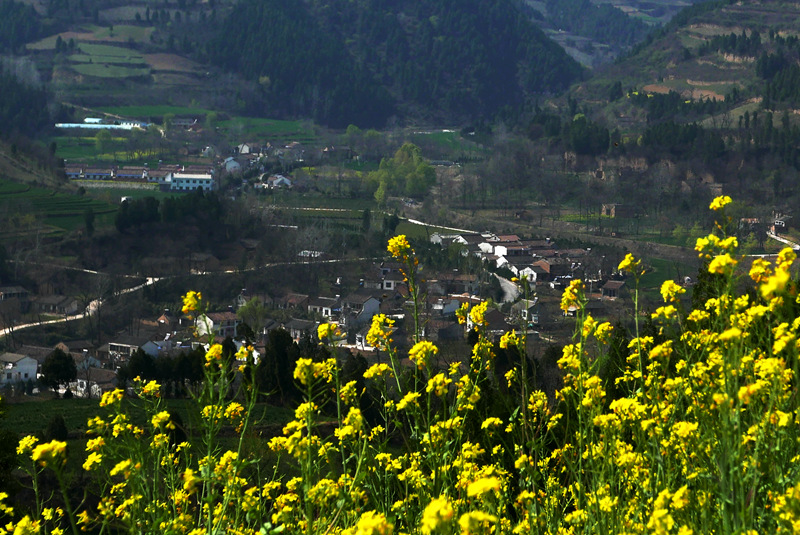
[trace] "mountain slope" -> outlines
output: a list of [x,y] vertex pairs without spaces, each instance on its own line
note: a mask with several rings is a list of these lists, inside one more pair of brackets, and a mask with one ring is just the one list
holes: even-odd
[[519,107],[539,95],[561,91],[581,76],[581,67],[519,12],[511,1],[451,0],[360,0],[333,5],[322,0],[288,3],[272,0],[244,0],[232,11],[205,47],[207,59],[227,70],[240,72],[247,78],[260,81],[267,113],[306,115],[334,127],[351,123],[382,125],[390,115],[449,122],[489,117],[506,107]]

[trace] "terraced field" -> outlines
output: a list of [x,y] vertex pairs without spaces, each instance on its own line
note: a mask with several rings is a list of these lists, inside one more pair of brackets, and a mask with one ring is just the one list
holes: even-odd
[[96,214],[95,227],[111,221],[117,209],[114,205],[96,200],[84,195],[61,193],[49,189],[32,186],[3,179],[0,179],[0,208],[5,224],[0,225],[0,240],[27,231],[19,215],[31,215],[45,225],[47,231],[52,234],[58,234],[84,226],[84,215],[89,208]]

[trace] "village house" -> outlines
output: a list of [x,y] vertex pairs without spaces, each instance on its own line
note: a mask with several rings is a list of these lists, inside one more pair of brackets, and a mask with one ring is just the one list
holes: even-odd
[[71,297],[60,295],[52,295],[48,296],[39,296],[35,297],[30,300],[32,312],[45,314],[70,315],[78,314],[79,306],[77,299]]
[[36,380],[38,364],[36,360],[23,354],[15,353],[3,353],[0,357],[0,365],[3,369],[0,373],[0,385],[11,385],[29,380]]
[[427,302],[431,316],[445,317],[454,316],[456,311],[460,308],[461,302],[457,296],[447,296],[445,297],[429,296]]
[[97,350],[97,358],[102,361],[116,363],[126,362],[134,353],[150,340],[149,336],[124,334],[120,334],[107,343],[100,346]]
[[511,314],[512,318],[519,318],[531,324],[535,325],[539,323],[539,311],[538,298],[530,299],[523,299],[513,304],[511,308]]
[[213,176],[209,173],[196,173],[174,172],[166,176],[166,180],[169,184],[170,190],[179,192],[194,191],[198,189],[205,191],[210,191],[214,189],[216,184]]
[[115,176],[117,180],[127,181],[128,180],[148,180],[148,167],[144,166],[123,166],[116,169]]
[[304,336],[315,336],[320,322],[315,322],[313,321],[293,318],[285,324],[284,329],[289,332],[290,336],[295,342],[299,342]]
[[272,175],[267,178],[263,183],[270,189],[277,189],[284,188],[288,189],[292,188],[292,181],[283,175],[279,174],[277,175]]
[[302,309],[306,308],[309,300],[309,296],[304,294],[294,293],[289,293],[284,297],[276,301],[278,308],[285,309],[295,308]]
[[237,336],[237,329],[241,321],[232,310],[219,312],[211,312],[199,315],[195,321],[195,325],[197,336],[205,336],[213,334],[221,338],[225,338],[229,337],[234,338]]
[[348,328],[357,327],[371,321],[372,317],[380,312],[381,301],[371,292],[367,290],[359,290],[348,295],[342,299],[340,321]]
[[103,168],[93,167],[84,169],[83,176],[82,178],[88,180],[113,180],[115,176],[114,168]]
[[66,164],[64,168],[65,175],[68,180],[77,180],[83,178],[85,164],[79,163],[73,163],[71,164]]
[[4,301],[10,299],[15,298],[23,301],[28,299],[29,293],[26,289],[20,286],[0,286],[0,301]]
[[93,398],[98,398],[105,392],[115,389],[117,386],[117,376],[116,371],[97,367],[90,367],[83,371],[79,371],[75,382],[70,384],[70,388],[80,397]]
[[237,152],[242,155],[249,154],[254,154],[259,155],[262,151],[262,144],[257,142],[246,142],[237,146]]
[[609,280],[603,285],[602,289],[602,297],[606,299],[615,299],[620,297],[621,291],[625,284],[625,281]]
[[317,314],[326,319],[331,319],[338,316],[341,309],[339,297],[317,297],[309,300],[307,306],[308,312],[312,314]]

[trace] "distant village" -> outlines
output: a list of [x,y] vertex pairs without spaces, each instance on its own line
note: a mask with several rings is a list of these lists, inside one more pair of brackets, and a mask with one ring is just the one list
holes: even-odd
[[[343,334],[337,345],[345,355],[349,353],[375,358],[376,349],[370,346],[366,336],[374,314],[384,314],[396,320],[393,338],[399,347],[409,346],[414,327],[407,322],[411,304],[401,264],[388,260],[370,265],[354,287],[347,292],[340,278],[330,283],[328,292],[317,295],[290,292],[282,295],[269,295],[244,289],[229,298],[228,305],[195,318],[166,309],[158,317],[138,318],[134,326],[96,344],[86,340],[63,341],[52,347],[22,345],[0,355],[0,362],[4,369],[0,378],[0,388],[9,393],[31,392],[41,372],[42,364],[56,348],[72,356],[78,370],[78,377],[68,388],[76,396],[94,397],[117,386],[117,374],[138,351],[155,359],[175,358],[198,347],[200,343],[195,336],[213,333],[220,341],[230,338],[238,347],[247,342],[240,331],[241,323],[250,321],[248,333],[255,338],[255,358],[262,354],[271,330],[284,329],[296,343],[304,339],[315,341],[318,326],[322,323],[336,323]],[[612,316],[618,299],[625,296],[627,282],[613,271],[618,261],[593,254],[591,249],[559,249],[553,240],[524,240],[515,235],[499,235],[488,233],[432,234],[430,241],[444,248],[457,247],[462,255],[472,255],[512,277],[505,279],[504,298],[494,300],[486,315],[488,333],[496,339],[509,330],[525,331],[530,339],[561,344],[570,337],[574,323],[564,318],[575,313],[575,308],[563,312],[559,307],[561,290],[572,278],[580,278],[586,282],[589,309],[597,317]],[[496,277],[487,271],[479,275],[455,271],[429,272],[424,268],[424,300],[421,304],[420,317],[423,337],[441,344],[465,342],[471,325],[460,325],[456,319],[456,310],[465,305],[471,307],[488,299],[487,277]],[[62,295],[31,295],[22,286],[0,287],[0,311],[17,311],[24,317],[33,313],[45,318],[71,316],[79,318],[83,312],[76,298]],[[258,306],[264,314],[247,316],[245,310]],[[521,292],[523,278],[529,290]]]
[[[275,145],[250,141],[238,144],[233,150],[233,154],[223,157],[215,147],[211,145],[196,149],[195,159],[209,160],[208,164],[200,163],[187,165],[163,162],[154,167],[147,165],[102,165],[71,161],[65,162],[64,171],[67,179],[73,181],[104,181],[110,184],[116,183],[129,187],[137,185],[173,192],[207,191],[221,189],[220,178],[224,175],[238,175],[254,169],[264,169],[258,165],[269,158],[288,166],[304,161],[306,149],[301,143],[294,141],[284,145]],[[152,125],[135,121],[109,123],[97,118],[86,118],[83,123],[61,123],[54,125],[60,129],[109,130],[120,129],[128,131],[136,128],[145,129]],[[293,188],[293,181],[282,174],[259,174],[252,184],[256,190],[262,189]],[[189,134],[200,127],[197,118],[177,118],[172,121],[171,126]],[[337,151],[342,152],[344,148],[326,147],[316,151],[315,161],[325,160]]]

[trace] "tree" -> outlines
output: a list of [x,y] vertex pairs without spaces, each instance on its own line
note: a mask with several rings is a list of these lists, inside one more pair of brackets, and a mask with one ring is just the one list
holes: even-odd
[[42,366],[42,381],[46,386],[51,388],[57,392],[60,386],[70,384],[68,383],[77,379],[77,369],[74,361],[71,356],[60,349],[55,349],[46,359]]
[[94,226],[95,216],[93,209],[89,206],[84,213],[84,217],[85,227],[87,235],[91,237],[93,235],[95,228]]
[[107,152],[110,147],[112,137],[109,131],[105,129],[100,129],[95,136],[95,143],[96,149],[99,154],[103,154]]
[[370,230],[371,224],[371,214],[369,209],[365,209],[362,213],[362,233],[366,233]]
[[54,416],[49,420],[45,433],[45,440],[58,440],[63,441],[67,440],[69,435],[65,420],[62,415],[59,414]]
[[269,313],[266,307],[262,304],[258,298],[254,297],[248,301],[237,310],[237,316],[252,329],[256,333],[260,332],[264,326]]

